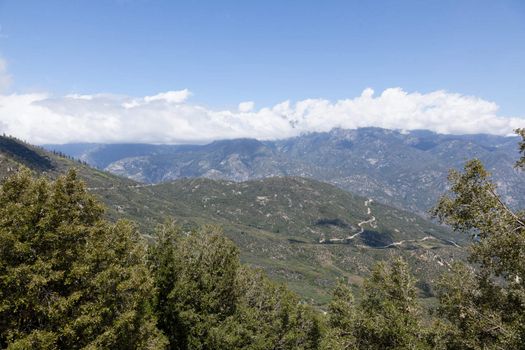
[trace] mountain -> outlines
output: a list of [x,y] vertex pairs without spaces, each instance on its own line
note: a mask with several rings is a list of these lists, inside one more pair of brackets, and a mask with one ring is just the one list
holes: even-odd
[[[206,179],[184,179],[158,184],[142,184],[91,168],[78,162],[10,138],[0,138],[0,172],[6,174],[22,164],[32,167],[36,171],[53,177],[71,167],[75,167],[88,184],[89,190],[106,203],[110,218],[127,218],[135,221],[146,235],[152,233],[156,225],[174,217],[182,227],[188,230],[198,225],[213,224],[222,226],[227,234],[240,248],[243,261],[266,270],[272,278],[286,283],[305,298],[315,303],[325,304],[336,279],[342,277],[347,279],[357,287],[376,261],[385,259],[394,254],[401,254],[410,262],[421,281],[418,286],[422,297],[432,297],[431,283],[454,259],[461,259],[465,253],[466,239],[417,215],[352,194],[332,185],[300,177],[277,177],[241,182]],[[251,140],[241,140],[255,147],[260,144]],[[254,150],[248,147],[246,151],[253,155]],[[225,150],[223,154],[228,154],[232,150]]]
[[54,178],[61,174],[65,173],[69,168],[75,167],[80,175],[86,182],[89,187],[98,187],[127,186],[136,184],[138,183],[127,178],[117,176],[104,171],[98,170],[86,164],[60,153],[46,151],[44,148],[32,145],[12,137],[0,136],[0,178],[4,178],[15,171],[22,165],[38,173]]
[[[221,181],[206,179],[187,179],[144,188],[157,194],[160,198],[184,203],[195,220],[216,223],[224,227],[230,238],[234,240],[241,249],[243,260],[253,265],[262,267],[274,278],[285,282],[302,295],[321,303],[328,300],[328,292],[337,277],[345,277],[357,286],[375,262],[386,259],[393,254],[402,254],[408,259],[421,279],[421,289],[429,292],[428,287],[440,273],[446,269],[451,261],[462,257],[465,250],[457,245],[466,246],[465,239],[412,213],[396,209],[344,191],[334,186],[309,179],[293,177],[280,177],[241,182]],[[180,214],[179,219],[186,223],[187,218]]]
[[446,177],[450,168],[461,168],[465,161],[472,158],[479,158],[493,174],[503,198],[512,206],[525,206],[525,175],[512,167],[517,155],[517,138],[486,135],[443,135],[423,130],[404,132],[375,128],[363,128],[355,130],[335,129],[329,132],[308,134],[290,139],[264,142],[251,139],[242,139],[218,141],[205,145],[92,145],[81,152],[72,151],[79,145],[49,145],[45,147],[68,153],[97,167],[141,182],[158,183],[184,178],[201,177],[239,181],[277,176],[295,176],[308,177],[333,184],[341,188],[384,203],[422,213],[429,209],[446,189]]

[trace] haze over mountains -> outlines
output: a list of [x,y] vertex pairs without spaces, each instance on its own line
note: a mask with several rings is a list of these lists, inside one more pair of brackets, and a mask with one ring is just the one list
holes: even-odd
[[450,168],[461,168],[465,161],[472,158],[480,158],[499,185],[499,192],[510,206],[524,206],[525,176],[512,167],[518,156],[516,138],[482,134],[470,135],[443,135],[424,130],[405,132],[376,128],[361,128],[356,130],[334,129],[330,132],[312,133],[293,138],[275,141],[258,141],[254,139],[239,139],[218,141],[205,145],[96,144],[46,145],[48,149],[57,150],[87,162],[96,167],[140,182],[157,183],[183,178],[201,177],[239,181],[279,176],[298,176],[311,178],[330,183],[349,191],[388,204],[422,213],[429,209],[446,189],[446,177]]

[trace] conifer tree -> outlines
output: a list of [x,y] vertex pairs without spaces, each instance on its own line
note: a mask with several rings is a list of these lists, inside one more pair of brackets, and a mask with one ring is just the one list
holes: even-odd
[[[445,347],[449,349],[525,349],[525,212],[511,210],[497,193],[497,187],[479,160],[473,159],[466,164],[463,172],[451,171],[449,178],[451,186],[450,193],[443,196],[433,210],[433,214],[443,222],[452,226],[455,230],[472,235],[474,239],[469,256],[470,265],[456,264],[453,271],[442,280],[439,290],[439,301],[438,314],[442,318],[435,330]],[[515,164],[521,169],[525,164],[525,131],[518,128],[517,132],[523,140],[520,144],[521,159]]]
[[399,257],[394,259],[388,264],[381,262],[375,266],[370,277],[364,283],[361,300],[358,308],[355,335],[359,349],[425,349],[425,335],[420,320],[421,312],[417,297],[415,285],[416,280],[412,275],[408,265],[404,259]]
[[321,348],[326,350],[341,349],[357,349],[357,341],[355,336],[356,316],[356,307],[351,289],[346,282],[339,280],[332,294],[332,299],[329,304],[327,313],[328,321],[327,328],[324,335]]
[[73,170],[53,183],[43,178],[34,180],[26,168],[5,181],[0,187],[0,348],[13,349],[163,349],[167,341],[155,327],[155,320],[149,311],[148,301],[153,292],[153,284],[144,261],[145,249],[138,233],[130,223],[122,222],[111,224],[103,220],[103,208],[87,191]]
[[236,305],[236,313],[228,319],[226,326],[226,333],[230,335],[228,341],[227,348],[244,349],[318,349],[322,331],[317,311],[301,302],[297,295],[284,286],[270,280],[263,271],[245,267],[241,267],[237,275],[236,287],[240,292]]
[[392,260],[388,263],[381,262],[374,267],[371,274],[365,281],[360,294],[360,301],[355,305],[350,288],[340,281],[334,291],[334,297],[329,306],[328,315],[328,329],[323,340],[323,349],[424,349],[429,348],[426,342],[426,333],[421,322],[421,312],[417,297],[414,278],[411,273],[407,263],[400,257]]
[[212,349],[219,348],[217,342],[221,341],[220,328],[224,321],[235,312],[235,303],[238,291],[234,288],[237,271],[240,265],[237,248],[221,234],[218,228],[209,227],[186,234],[177,227],[170,225],[161,228],[157,236],[157,244],[150,253],[150,258],[158,292],[154,309],[159,319],[159,326],[168,337],[171,349]]
[[150,258],[158,292],[155,304],[155,310],[159,318],[159,326],[170,339],[170,349],[317,349],[320,336],[320,329],[316,313],[309,307],[301,304],[299,298],[285,287],[272,282],[260,271],[245,267],[240,264],[238,249],[218,228],[209,226],[187,233],[173,225],[159,227],[156,245],[150,250]]

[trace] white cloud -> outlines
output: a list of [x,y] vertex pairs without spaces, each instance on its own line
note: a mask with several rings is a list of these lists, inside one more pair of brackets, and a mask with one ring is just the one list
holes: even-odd
[[188,99],[191,95],[191,92],[187,89],[176,91],[169,91],[157,94],[152,96],[148,96],[144,97],[144,101],[148,103],[155,101],[163,101],[169,103],[181,103]]
[[364,89],[361,95],[361,97],[366,98],[372,98],[373,94],[374,94],[374,90],[371,88],[368,88]]
[[247,113],[253,110],[255,105],[253,101],[247,101],[239,103],[238,108],[239,112]]
[[182,90],[174,91],[169,91],[161,93],[151,96],[146,96],[142,98],[138,98],[127,100],[122,103],[122,107],[126,109],[134,108],[142,105],[150,103],[161,102],[171,104],[180,104],[186,101],[190,97],[192,93],[187,89]]
[[0,92],[7,90],[7,88],[11,85],[12,79],[7,70],[7,64],[5,60],[1,57],[0,58]]
[[285,101],[275,105],[254,110],[252,102],[241,102],[236,110],[214,110],[190,103],[186,100],[191,94],[188,90],[172,91],[151,96],[133,97],[114,95],[71,95],[56,97],[43,93],[0,95],[0,124],[3,131],[34,143],[99,142],[199,143],[220,139],[246,137],[262,139],[276,139],[290,137],[314,131],[328,131],[336,127],[351,129],[372,126],[400,130],[427,129],[442,133],[486,133],[504,135],[510,134],[514,128],[525,126],[525,119],[516,117],[505,117],[498,114],[498,106],[494,103],[476,97],[440,91],[423,94],[415,92],[409,93],[399,88],[390,88],[379,94],[368,88],[360,96],[336,101],[321,99],[309,99],[295,102]]

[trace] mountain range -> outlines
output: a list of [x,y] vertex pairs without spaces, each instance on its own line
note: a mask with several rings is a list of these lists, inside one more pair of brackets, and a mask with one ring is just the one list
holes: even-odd
[[481,134],[475,135],[444,135],[422,130],[405,132],[376,128],[363,128],[354,130],[335,129],[329,132],[312,133],[289,139],[272,141],[261,141],[253,139],[223,140],[204,145],[101,144],[83,144],[45,145],[47,149],[59,151],[84,161],[97,168],[144,183],[161,183],[183,178],[194,178],[201,177],[234,181],[243,181],[280,176],[297,176],[315,179],[380,202],[424,214],[446,189],[447,175],[451,168],[461,168],[466,160],[479,157],[491,173],[499,187],[498,191],[509,205],[516,207],[525,205],[525,175],[512,167],[518,157],[517,138]]
[[[464,256],[468,239],[413,213],[383,204],[374,199],[353,194],[330,184],[307,178],[294,176],[277,176],[245,181],[217,180],[206,178],[188,178],[154,184],[142,183],[93,168],[78,161],[8,137],[0,137],[0,175],[5,176],[23,165],[42,175],[54,178],[71,168],[76,168],[78,173],[85,181],[88,189],[107,205],[107,216],[113,219],[129,219],[134,221],[149,240],[157,225],[168,220],[175,220],[186,230],[205,224],[219,225],[240,249],[242,260],[253,266],[263,268],[272,278],[286,283],[310,302],[323,305],[329,300],[329,293],[337,278],[346,278],[357,288],[375,262],[386,259],[393,254],[401,254],[409,261],[420,281],[418,285],[421,297],[431,298],[433,294],[431,285],[441,272],[447,269],[451,262]],[[219,142],[218,144],[234,145],[225,155],[238,148],[237,143],[255,145],[259,148],[260,143],[252,140],[238,140],[231,143]],[[200,149],[207,146],[187,146],[186,148]],[[253,155],[253,149],[242,147]]]

